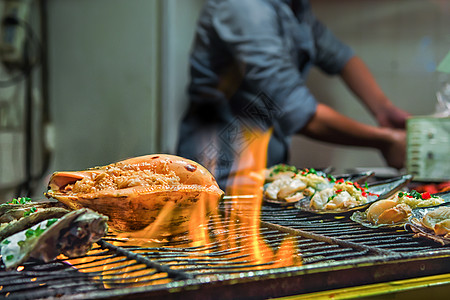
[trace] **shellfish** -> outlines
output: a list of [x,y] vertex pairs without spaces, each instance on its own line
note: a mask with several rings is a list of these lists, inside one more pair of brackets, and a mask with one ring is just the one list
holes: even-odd
[[218,203],[224,193],[219,187],[213,175],[205,168],[196,162],[177,156],[165,154],[154,154],[127,159],[104,166],[76,172],[56,172],[50,178],[48,191],[45,195],[49,198],[53,198],[63,203],[72,209],[89,208],[109,217],[109,226],[113,229],[120,231],[134,231],[142,229],[156,221],[162,209],[169,203],[170,213],[165,215],[164,220],[158,220],[158,224],[169,231],[171,236],[184,232],[192,210],[195,204],[201,203],[204,207],[206,212],[210,212]]

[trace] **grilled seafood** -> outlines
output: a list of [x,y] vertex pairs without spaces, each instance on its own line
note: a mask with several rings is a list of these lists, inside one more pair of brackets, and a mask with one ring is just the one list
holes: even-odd
[[278,164],[266,169],[265,176],[265,182],[272,182],[278,179],[283,178],[290,178],[296,175],[299,171],[295,166],[293,166],[285,164]]
[[390,199],[385,199],[376,202],[369,207],[366,213],[367,215],[367,219],[373,224],[393,224],[407,220],[411,214],[411,207],[403,203],[398,203],[397,201]]
[[438,205],[443,203],[445,201],[440,197],[432,195],[426,192],[422,193],[413,190],[410,192],[399,192],[390,197],[390,198],[378,201],[370,206],[366,212],[367,218],[372,224],[389,224],[404,223],[411,215],[412,209],[419,207],[425,207]]
[[445,237],[450,239],[450,207],[443,206],[436,209],[425,214],[421,221],[422,224],[427,228],[434,231],[436,235],[446,236]]
[[[405,228],[414,232],[414,237],[425,238],[438,243],[443,246],[450,245],[450,207],[448,203],[445,203],[438,206],[433,207],[417,208],[412,211],[412,215],[405,225]],[[450,193],[437,193],[448,202]]]
[[73,209],[85,207],[101,213],[109,217],[109,224],[111,228],[120,231],[133,231],[142,229],[157,220],[160,211],[169,203],[173,206],[169,216],[165,216],[163,220],[158,220],[158,224],[175,234],[185,231],[185,226],[189,218],[192,206],[197,203],[202,202],[208,212],[216,205],[219,199],[223,196],[223,192],[218,186],[215,179],[206,168],[193,161],[172,155],[160,154],[155,154],[128,159],[104,166],[77,172],[55,172],[49,180],[49,189],[45,196],[54,198]]
[[16,233],[2,240],[0,244],[2,260],[7,269],[11,269],[23,263],[31,257],[48,263],[62,253],[69,257],[74,257],[83,255],[89,251],[93,243],[101,239],[107,232],[107,217],[98,214],[88,209],[81,209],[68,213],[60,218],[53,218],[42,221],[35,225],[22,231]]
[[335,183],[331,188],[327,188],[316,193],[311,199],[309,206],[317,210],[333,210],[349,208],[357,206],[364,204],[368,202],[366,188],[362,187],[356,182],[346,181],[342,179],[338,179]]
[[318,190],[328,187],[335,179],[331,176],[321,172],[318,172],[313,169],[307,169],[299,170],[292,166],[290,167],[276,168],[271,171],[272,176],[270,177],[272,181],[266,184],[264,191],[264,198],[269,201],[273,200],[282,201],[289,203],[298,201],[304,197],[312,195]]

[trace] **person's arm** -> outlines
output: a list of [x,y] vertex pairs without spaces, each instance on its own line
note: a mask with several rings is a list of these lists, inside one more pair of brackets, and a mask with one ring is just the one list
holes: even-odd
[[333,143],[344,145],[348,145],[374,148],[380,150],[384,158],[389,166],[399,169],[404,166],[405,156],[406,134],[403,130],[372,126],[358,122],[339,113],[324,104],[318,104],[316,112],[303,129],[299,133],[312,138],[323,141]]
[[366,106],[371,112],[377,120],[379,125],[394,128],[404,128],[406,120],[409,116],[409,114],[397,107],[391,102],[378,85],[369,69],[363,61],[357,56],[353,56],[345,65],[340,74],[346,84],[353,92]]

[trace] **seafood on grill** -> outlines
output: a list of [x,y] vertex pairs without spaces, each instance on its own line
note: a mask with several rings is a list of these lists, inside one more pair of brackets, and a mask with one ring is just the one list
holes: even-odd
[[0,243],[0,248],[3,263],[8,270],[14,268],[31,258],[46,262],[53,260],[61,253],[69,257],[74,257],[83,255],[91,249],[93,243],[101,239],[108,232],[107,217],[99,214],[88,209],[81,209],[70,212],[59,218],[51,218],[40,222],[26,229],[13,234],[4,239]]
[[59,218],[70,212],[62,203],[46,201],[44,202],[35,202],[30,199],[32,198],[24,197],[20,197],[0,205],[0,241],[9,236],[26,229],[41,222],[42,221],[53,218]]
[[389,227],[402,226],[404,225],[411,215],[413,209],[420,207],[427,207],[439,205],[446,201],[438,195],[432,195],[428,192],[420,193],[414,190],[408,192],[400,191],[388,198],[380,200],[374,203],[364,212],[355,212],[351,217],[351,219],[359,223],[368,227],[373,227],[373,228],[385,226]]
[[290,169],[291,170],[273,174],[273,180],[265,185],[263,193],[264,199],[268,202],[292,203],[297,201],[308,195],[312,195],[317,190],[325,188],[329,186],[331,182],[335,180],[333,176],[328,176],[324,173],[311,169],[296,170]]
[[382,199],[388,198],[408,183],[412,179],[412,175],[405,175],[394,178],[376,182],[368,183],[361,185],[357,182],[349,180],[340,179],[336,181],[332,187],[317,192],[311,197],[305,197],[294,205],[301,210],[313,213],[324,214],[333,214],[346,213],[367,208],[373,203]]
[[340,179],[335,182],[333,186],[320,191],[315,194],[311,197],[310,205],[313,209],[320,210],[335,210],[351,208],[357,206],[364,204],[368,202],[368,197],[367,188],[361,187],[358,183],[350,181],[345,181],[344,179]]
[[426,238],[442,245],[450,245],[450,207],[448,202],[441,205],[433,207],[419,208],[414,209],[410,218],[404,227],[415,233],[414,237]]
[[336,178],[349,180],[352,179],[362,182],[374,174],[372,172],[368,172],[353,174],[340,175],[336,177],[330,174],[310,168],[298,169],[296,167],[282,164],[273,167],[267,170],[266,179],[266,183],[263,190],[263,198],[265,202],[286,205],[292,204],[305,197],[314,195],[317,192],[332,187],[336,180]]
[[[217,205],[224,193],[218,186],[214,177],[207,169],[195,162],[178,156],[163,154],[155,154],[132,158],[103,166],[75,172],[57,172],[52,175],[49,182],[49,188],[46,194],[47,197],[56,199],[72,209],[89,208],[109,217],[109,226],[116,231],[131,232],[143,229],[153,223],[161,227],[161,231],[168,232],[168,235],[176,235],[185,231],[192,211],[195,205],[202,205],[206,213],[211,212]],[[163,209],[165,210],[164,216],[160,214]]]
[[267,183],[272,182],[278,179],[285,178],[290,178],[294,176],[299,173],[300,170],[296,167],[291,165],[283,164],[277,164],[265,170],[265,182]]

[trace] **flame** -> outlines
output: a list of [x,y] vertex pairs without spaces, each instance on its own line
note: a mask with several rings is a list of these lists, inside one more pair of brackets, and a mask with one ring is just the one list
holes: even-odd
[[[281,244],[276,254],[264,241],[260,233],[260,214],[262,203],[262,191],[265,179],[264,172],[266,168],[268,144],[273,130],[264,131],[252,129],[251,136],[249,132],[245,132],[243,136],[247,140],[243,143],[241,154],[237,161],[236,170],[233,181],[230,187],[227,191],[227,195],[255,195],[249,199],[237,197],[232,203],[230,218],[236,226],[237,221],[251,229],[251,233],[244,239],[243,243],[250,246],[245,250],[251,259],[257,264],[263,264],[272,263],[272,266],[262,266],[256,268],[273,268],[285,266],[301,265],[301,258],[296,251],[296,245],[293,239],[285,239]],[[232,238],[230,242],[232,245],[236,243]],[[249,138],[255,136],[256,133],[257,138]]]
[[[277,268],[289,266],[298,266],[303,263],[296,244],[296,237],[287,235],[278,247],[274,249],[265,242],[261,233],[260,222],[260,215],[262,203],[262,191],[267,158],[267,148],[272,131],[258,131],[256,140],[254,130],[250,139],[250,134],[244,134],[245,139],[238,159],[234,167],[233,182],[227,190],[227,195],[231,195],[231,200],[226,202],[225,214],[218,214],[219,199],[214,199],[202,194],[197,201],[191,205],[195,206],[186,217],[188,222],[187,232],[183,233],[183,238],[188,241],[187,247],[207,247],[188,257],[194,260],[196,257],[204,259],[209,252],[207,245],[215,244],[220,250],[237,249],[226,255],[235,262],[245,262],[250,265],[245,269],[260,269]],[[117,282],[130,284],[134,286],[167,283],[171,280],[165,273],[160,273],[141,265],[136,262],[117,257],[107,258],[99,267],[95,254],[102,254],[105,250],[92,250],[89,254],[95,255],[70,260],[71,264],[76,268],[83,266],[80,270],[89,272],[98,271],[106,289],[113,287]],[[157,247],[175,237],[161,238],[161,224],[167,224],[176,213],[176,202],[168,202],[160,212],[156,220],[145,229],[131,233],[116,233],[121,242],[110,242],[121,246],[125,241],[134,246]],[[171,264],[174,269],[183,267],[178,265],[175,257]],[[243,234],[242,227],[250,231]],[[121,274],[116,274],[119,269]]]

